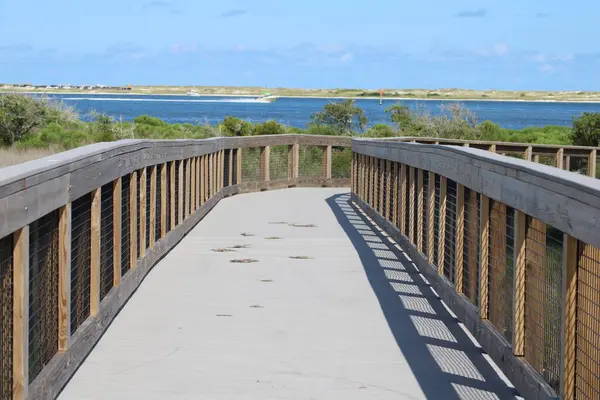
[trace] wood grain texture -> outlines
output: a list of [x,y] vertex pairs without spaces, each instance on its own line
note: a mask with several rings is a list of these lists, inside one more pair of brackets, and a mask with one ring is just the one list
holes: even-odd
[[90,253],[90,312],[92,316],[97,315],[99,309],[100,297],[100,270],[101,238],[101,187],[92,192],[91,217]]
[[563,238],[563,296],[564,301],[563,310],[563,334],[562,347],[563,361],[562,366],[561,393],[564,400],[574,400],[576,397],[575,386],[576,388],[576,363],[577,349],[576,345],[577,333],[577,293],[578,241],[564,233]]
[[58,351],[65,351],[69,349],[70,336],[71,296],[71,203],[60,208],[59,213],[59,262],[58,271],[59,275],[58,280],[59,289],[58,294]]
[[147,192],[146,188],[147,186],[148,168],[144,168],[140,171],[139,182],[139,205],[138,203],[139,211],[139,257],[144,258],[146,253],[147,217]]
[[514,224],[514,251],[513,292],[513,324],[514,324],[512,341],[513,345],[513,354],[517,356],[524,356],[525,334],[525,290],[526,256],[526,239],[527,219],[525,214],[515,209]]
[[121,275],[122,254],[121,250],[122,244],[122,236],[121,232],[122,220],[122,178],[117,178],[113,184],[113,262],[113,286],[117,287],[120,285]]
[[160,166],[160,170],[161,190],[160,194],[161,202],[160,216],[161,232],[161,238],[165,237],[168,229],[170,229],[166,226],[167,218],[167,213],[171,213],[167,208],[167,174],[168,170],[166,162]]
[[137,224],[138,214],[137,210],[138,206],[137,195],[137,190],[138,180],[137,171],[135,171],[131,174],[130,181],[129,201],[130,207],[129,205],[130,241],[130,255],[129,253],[130,261],[130,268],[135,270],[137,263]]
[[13,357],[12,361],[13,375],[13,400],[22,400],[28,398],[29,372],[29,268],[29,225],[14,232],[13,239],[13,321],[13,335],[12,350]]
[[149,248],[153,247],[156,241],[156,229],[157,211],[156,207],[157,203],[157,175],[158,167],[153,165],[150,169],[150,212],[149,221],[150,225],[149,230]]
[[465,207],[464,203],[465,199],[465,189],[463,185],[457,184],[456,211],[455,251],[455,258],[454,263],[456,272],[455,279],[455,285],[457,292],[462,294],[464,292],[463,288],[464,282],[464,235]]

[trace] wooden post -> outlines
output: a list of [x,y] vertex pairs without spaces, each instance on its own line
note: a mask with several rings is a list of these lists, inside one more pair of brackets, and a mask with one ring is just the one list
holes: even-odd
[[408,228],[409,238],[411,244],[416,245],[415,224],[416,226],[415,215],[415,211],[416,207],[415,200],[415,168],[410,166],[408,179],[409,187],[409,200],[408,198],[409,206],[409,224]]
[[206,197],[205,195],[206,191],[206,181],[207,183],[206,174],[206,167],[205,156],[201,156],[200,159],[200,206],[201,206],[205,203]]
[[176,187],[175,180],[176,182],[176,162],[171,160],[170,165],[171,165],[170,170],[170,226],[170,230],[174,230],[177,225],[176,216],[176,210],[177,204],[175,204],[175,199],[176,199],[175,195]]
[[209,156],[208,154],[204,156],[204,202],[208,201],[209,197],[210,187],[209,177],[210,171],[210,167],[209,162],[210,154]]
[[435,237],[434,226],[435,222],[434,218],[435,208],[435,173],[429,171],[428,186],[428,191],[427,206],[428,210],[427,215],[427,230],[428,234],[427,245],[427,259],[429,264],[435,264],[434,255],[435,243]]
[[237,152],[236,163],[236,184],[241,184],[242,182],[242,156],[243,156],[242,152],[242,148],[239,148],[235,150]]
[[385,159],[377,159],[378,174],[379,190],[377,210],[383,217],[384,211],[383,209],[385,192],[384,193],[385,175],[384,167],[385,165]]
[[361,154],[361,179],[360,183],[361,187],[361,199],[366,202],[367,187],[368,183],[367,178],[367,156],[363,154],[362,156]]
[[71,203],[69,203],[59,209],[59,255],[58,278],[59,284],[58,303],[58,351],[64,351],[68,350],[70,343],[70,334],[71,328],[70,324],[71,308],[71,215]]
[[524,155],[524,160],[531,161],[532,159],[532,150],[533,152],[532,146],[528,146],[525,151],[523,157]]
[[260,148],[260,179],[263,183],[270,180],[270,146],[265,146]]
[[25,226],[17,231],[13,235],[13,341],[12,345],[13,391],[12,399],[16,400],[22,400],[28,398],[29,374],[29,230],[29,226]]
[[455,285],[457,292],[462,294],[464,292],[463,288],[464,266],[463,258],[464,244],[464,231],[465,209],[464,205],[465,195],[465,189],[463,185],[456,183],[457,192],[456,213],[456,224],[455,247],[455,269],[456,273],[455,278]]
[[[156,227],[157,211],[156,206],[157,202],[157,170],[158,166],[152,166],[150,170],[151,171],[150,180],[150,211],[149,248],[153,248],[155,244],[156,240]],[[162,190],[162,184],[161,187]]]
[[177,223],[180,224],[183,222],[184,218],[184,189],[183,191],[184,185],[184,164],[185,160],[181,160],[179,163],[179,167],[177,172],[178,174],[178,179],[179,183],[178,188],[178,219]]
[[526,248],[527,216],[522,211],[515,209],[514,213],[514,251],[513,292],[513,336],[512,340],[513,344],[513,354],[517,356],[524,356],[525,334],[525,288],[526,266]]
[[185,162],[185,177],[184,177],[186,184],[185,183],[184,200],[184,220],[188,218],[191,213],[191,174],[191,159],[187,159],[183,162]]
[[209,169],[210,183],[209,194],[209,198],[212,198],[214,195],[216,190],[215,189],[216,185],[215,184],[216,179],[215,168],[215,153],[211,153],[209,156]]
[[113,286],[116,287],[120,286],[122,257],[122,237],[121,233],[122,227],[122,178],[120,177],[113,182]]
[[391,189],[392,185],[392,161],[386,159],[386,172],[385,176],[386,182],[386,186],[387,190],[385,194],[386,197],[384,215],[385,219],[389,221],[391,220],[391,216],[390,209],[391,211],[392,193],[393,193]]
[[482,194],[480,197],[480,242],[481,246],[480,251],[480,266],[479,289],[480,296],[479,303],[480,319],[488,319],[488,314],[489,303],[488,294],[488,281],[489,265],[488,261],[489,249],[490,199]]
[[224,188],[225,176],[225,150],[221,150],[220,155],[220,171],[219,190],[220,191]]
[[130,194],[129,196],[130,206],[129,210],[130,218],[130,268],[135,269],[137,265],[137,220],[138,216],[137,209],[138,205],[137,198],[137,186],[138,182],[137,175],[137,171],[134,171],[130,177]]
[[399,227],[399,214],[398,210],[399,196],[399,183],[400,175],[399,171],[400,165],[398,162],[393,162],[393,182],[391,190],[392,204],[392,223],[397,227]]
[[422,169],[418,169],[417,184],[417,233],[416,237],[417,239],[417,250],[422,253],[424,252],[423,245],[423,225],[426,217],[424,205],[424,172]]
[[563,306],[563,320],[561,347],[562,360],[561,379],[561,385],[560,392],[564,400],[574,400],[575,396],[576,370],[575,372],[577,347],[576,346],[577,329],[577,288],[578,248],[578,241],[564,232],[563,237],[563,297],[564,301]]
[[161,221],[161,238],[166,237],[167,233],[167,228],[166,224],[167,218],[166,219],[167,213],[171,211],[167,209],[167,189],[166,191],[167,183],[167,162],[161,165],[160,177],[161,181],[161,191],[159,195],[161,199],[160,219]]
[[478,256],[478,248],[480,233],[478,228],[479,224],[479,210],[477,198],[478,194],[473,190],[469,190],[469,198],[465,199],[469,205],[467,219],[469,224],[469,228],[467,233],[469,243],[467,256],[468,260],[467,264],[469,271],[469,298],[474,305],[477,305],[477,287],[479,279],[478,273],[478,265],[479,261]]
[[590,151],[590,153],[588,157],[588,176],[596,178],[597,155],[597,150],[595,149]]
[[399,199],[400,197],[399,206],[399,211],[400,225],[399,225],[401,233],[407,237],[406,215],[407,211],[407,198],[406,194],[407,188],[407,172],[408,166],[405,164],[400,164],[400,171],[401,175],[400,182],[400,188]]
[[560,148],[557,152],[555,156],[555,164],[557,168],[564,169],[564,149],[562,148]]
[[570,164],[571,158],[570,156],[566,156],[565,159],[564,169],[567,171],[570,171]]
[[437,260],[438,274],[443,275],[444,270],[445,254],[444,250],[445,250],[446,213],[447,203],[447,178],[444,176],[440,176],[440,194],[439,209],[439,213],[438,240],[437,244],[438,248],[437,256]]
[[496,153],[496,145],[494,144],[490,144],[492,145],[489,145],[488,151],[494,153]]
[[91,215],[90,256],[90,314],[92,317],[96,317],[99,311],[100,297],[100,258],[101,236],[101,188],[97,188],[92,193]]
[[140,228],[139,237],[140,237],[139,244],[140,248],[139,250],[139,254],[140,259],[144,259],[146,252],[146,239],[147,217],[147,193],[147,168],[143,168],[141,171],[141,175],[139,181],[140,202],[139,203],[139,217],[140,219],[139,224]]
[[[202,175],[201,170],[202,158],[197,156],[196,161],[196,184],[195,182],[196,188],[196,210],[198,210],[202,204],[201,201],[202,192],[201,191],[201,185]],[[230,160],[231,162],[231,157]]]
[[190,215],[194,213],[196,208],[196,178],[195,180],[196,174],[196,162],[195,158],[191,158],[190,161],[190,165],[191,169],[190,174],[190,209],[189,213]]
[[538,163],[539,163],[540,159],[540,158],[539,154],[535,154],[533,157],[533,162]]
[[323,177],[326,179],[331,179],[332,175],[332,145],[328,145],[323,147]]

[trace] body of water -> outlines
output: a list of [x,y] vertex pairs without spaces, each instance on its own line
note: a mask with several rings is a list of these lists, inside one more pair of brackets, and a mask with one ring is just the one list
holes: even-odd
[[[48,96],[59,99],[76,108],[84,120],[91,110],[109,115],[117,119],[130,120],[139,115],[150,115],[171,123],[216,124],[229,115],[253,122],[262,122],[272,119],[280,123],[304,129],[310,121],[311,114],[321,110],[329,101],[340,101],[331,99],[295,98],[279,98],[273,103],[260,103],[247,98],[137,95],[115,95],[63,94]],[[600,112],[600,103],[521,102],[517,101],[506,102],[494,101],[466,101],[462,102],[477,115],[479,121],[490,120],[505,128],[518,129],[530,126],[563,125],[570,126],[574,117],[586,112]],[[384,99],[382,106],[376,99],[358,99],[355,104],[366,112],[370,124],[381,123],[390,123],[389,115],[384,111],[388,106],[398,103],[398,100]],[[412,109],[423,108],[434,114],[439,114],[441,105],[452,101],[428,100],[405,100],[401,102]]]

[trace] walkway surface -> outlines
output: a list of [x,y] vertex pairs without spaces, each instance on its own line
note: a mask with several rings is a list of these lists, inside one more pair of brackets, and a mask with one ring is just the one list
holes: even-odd
[[[291,189],[235,196],[224,200],[172,251],[149,274],[60,396],[60,400],[105,399],[347,399],[509,399],[516,393],[497,374],[484,355],[422,279],[414,265],[351,204],[346,189]],[[256,259],[253,263],[234,263],[233,259]],[[214,251],[244,245],[233,252]]]

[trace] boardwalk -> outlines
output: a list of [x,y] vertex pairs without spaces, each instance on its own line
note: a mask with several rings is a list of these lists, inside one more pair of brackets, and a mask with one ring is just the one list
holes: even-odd
[[[154,268],[61,394],[60,400],[107,399],[353,399],[513,399],[514,389],[508,388],[456,320],[452,318],[409,261],[358,212],[347,203],[348,191],[335,189],[293,189],[235,196],[224,200]],[[248,247],[231,252],[215,252],[238,245]],[[234,259],[254,259],[254,263],[230,263]]]

